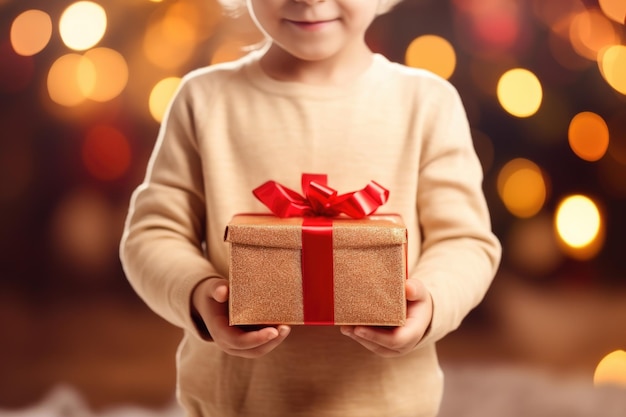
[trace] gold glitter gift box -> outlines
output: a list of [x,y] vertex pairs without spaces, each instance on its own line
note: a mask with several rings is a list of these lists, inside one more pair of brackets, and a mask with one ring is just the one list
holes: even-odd
[[[406,318],[405,281],[407,277],[406,249],[408,233],[399,215],[374,215],[361,219],[338,217],[322,220],[323,226],[303,217],[281,218],[271,215],[236,215],[226,228],[225,240],[230,243],[230,288],[229,305],[231,325],[283,324],[328,325],[366,325],[397,326],[404,325]],[[313,235],[325,234],[326,243],[309,239],[303,231],[313,228]]]

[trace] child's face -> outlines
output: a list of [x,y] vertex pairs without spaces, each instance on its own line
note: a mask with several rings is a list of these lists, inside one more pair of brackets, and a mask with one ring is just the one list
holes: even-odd
[[248,0],[248,6],[251,14],[259,27],[275,44],[289,54],[299,59],[310,61],[319,61],[331,58],[341,54],[349,55],[362,51],[365,45],[365,32],[380,10],[382,0]]

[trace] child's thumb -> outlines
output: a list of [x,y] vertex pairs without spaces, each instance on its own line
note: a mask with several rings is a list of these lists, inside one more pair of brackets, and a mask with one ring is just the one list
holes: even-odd
[[407,300],[412,301],[417,301],[421,300],[424,296],[426,290],[422,282],[416,279],[407,279],[405,286],[406,292],[406,296]]
[[228,299],[228,281],[222,278],[219,278],[210,278],[207,283],[208,287],[209,286],[208,290],[210,295],[215,301],[219,303],[225,303]]

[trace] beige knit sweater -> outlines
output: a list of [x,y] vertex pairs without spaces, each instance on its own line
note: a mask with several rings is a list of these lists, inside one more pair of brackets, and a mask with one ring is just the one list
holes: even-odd
[[[494,276],[500,257],[500,245],[491,231],[489,215],[481,188],[482,172],[472,144],[466,117],[458,93],[449,83],[426,72],[404,67],[376,54],[370,68],[350,84],[337,88],[276,81],[266,76],[258,64],[259,51],[239,61],[198,70],[186,76],[165,118],[145,179],[133,194],[121,248],[121,257],[129,282],[150,308],[185,332],[178,353],[178,395],[189,416],[237,417],[374,417],[435,416],[442,396],[443,382],[434,343],[459,326],[466,314],[481,301]],[[430,330],[414,352],[392,360],[378,357],[342,334],[337,327],[294,327],[285,342],[265,357],[253,360],[227,356],[198,331],[190,315],[190,295],[195,285],[208,276],[228,277],[228,246],[223,240],[225,225],[236,212],[268,212],[250,191],[270,178],[298,191],[302,172],[328,173],[329,185],[341,193],[357,190],[373,179],[390,190],[389,202],[378,211],[402,214],[409,233],[409,277],[421,279],[432,293],[434,314]]]

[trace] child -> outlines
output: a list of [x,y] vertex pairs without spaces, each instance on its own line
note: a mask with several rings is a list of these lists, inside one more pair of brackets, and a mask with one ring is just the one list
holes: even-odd
[[[144,182],[133,195],[121,247],[121,257],[128,278],[136,291],[154,311],[185,331],[178,353],[178,398],[189,417],[265,416],[270,417],[433,417],[438,413],[444,382],[434,344],[458,326],[467,313],[481,301],[497,269],[501,247],[490,229],[489,214],[481,188],[482,170],[474,151],[464,110],[456,90],[447,82],[431,74],[393,63],[369,50],[363,37],[373,19],[399,1],[389,0],[247,0],[247,6],[256,24],[267,35],[268,45],[235,62],[198,70],[185,77],[164,121]],[[228,326],[228,247],[223,241],[224,228],[233,215],[240,212],[268,212],[250,191],[269,179],[297,190],[302,172],[328,173],[329,185],[343,193],[359,189],[372,179],[391,190],[384,212],[401,213],[408,229],[407,325],[395,329],[360,326],[275,326],[252,330]]]

